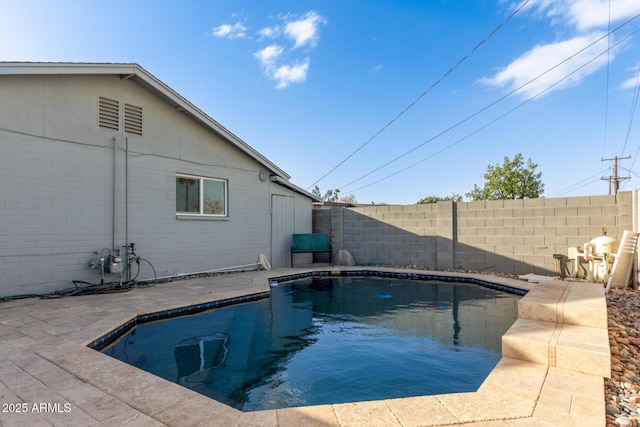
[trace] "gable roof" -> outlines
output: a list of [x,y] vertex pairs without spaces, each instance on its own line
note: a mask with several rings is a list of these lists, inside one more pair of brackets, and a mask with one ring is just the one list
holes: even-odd
[[0,62],[0,75],[117,75],[122,79],[131,80],[157,96],[177,110],[187,115],[206,128],[220,135],[226,140],[269,170],[275,182],[317,201],[315,196],[289,182],[290,176],[277,166],[234,134],[183,97],[136,63],[80,63]]

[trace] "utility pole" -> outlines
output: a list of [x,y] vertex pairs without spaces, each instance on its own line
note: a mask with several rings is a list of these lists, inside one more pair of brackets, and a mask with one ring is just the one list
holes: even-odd
[[606,159],[601,159],[601,161],[614,161],[614,172],[613,176],[604,177],[600,178],[603,180],[607,180],[609,184],[609,195],[611,195],[612,185],[613,182],[614,194],[617,197],[619,186],[620,181],[630,179],[630,177],[619,177],[618,172],[618,160],[630,159],[632,156],[623,157],[619,157],[615,156],[614,158]]

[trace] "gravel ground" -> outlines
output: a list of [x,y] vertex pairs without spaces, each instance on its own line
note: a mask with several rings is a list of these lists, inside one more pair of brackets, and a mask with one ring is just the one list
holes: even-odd
[[607,420],[606,427],[629,426],[637,427],[640,423],[640,413],[638,408],[640,404],[640,297],[639,291],[613,291],[607,294],[608,316],[608,325],[611,355],[612,379],[605,379],[605,393]]

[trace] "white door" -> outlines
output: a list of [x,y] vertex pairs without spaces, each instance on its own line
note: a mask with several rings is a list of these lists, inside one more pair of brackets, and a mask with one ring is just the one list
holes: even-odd
[[290,196],[272,195],[271,238],[271,265],[274,267],[290,267],[290,260],[291,236],[294,232],[294,198]]

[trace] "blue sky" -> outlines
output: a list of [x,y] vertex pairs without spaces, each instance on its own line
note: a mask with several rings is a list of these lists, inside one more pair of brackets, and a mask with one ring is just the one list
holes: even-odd
[[475,184],[482,185],[487,166],[519,153],[539,165],[546,197],[608,194],[608,183],[600,178],[613,175],[613,163],[602,158],[633,157],[620,162],[620,175],[632,178],[622,182],[622,191],[640,187],[640,118],[636,112],[640,64],[640,7],[638,0],[531,0],[504,24],[522,2],[508,0],[352,1],[161,1],[1,1],[0,61],[136,62],[289,173],[294,184],[306,189],[340,164],[317,184],[322,191],[339,188],[342,195],[354,194],[359,203],[414,203],[425,196],[465,195]]

